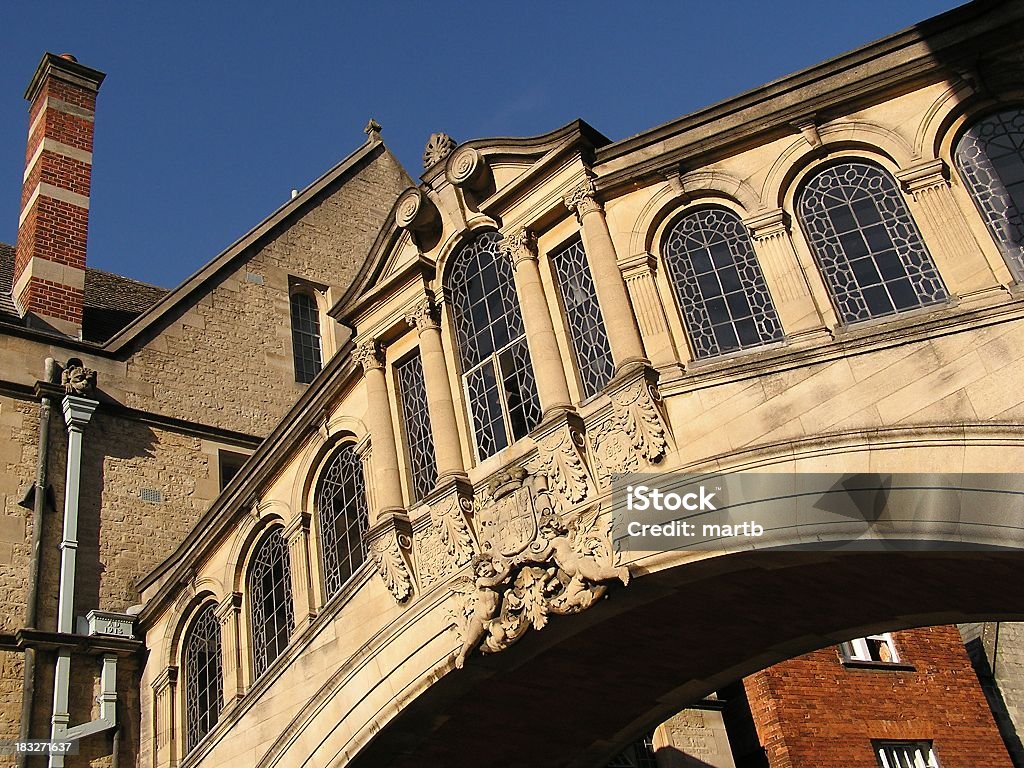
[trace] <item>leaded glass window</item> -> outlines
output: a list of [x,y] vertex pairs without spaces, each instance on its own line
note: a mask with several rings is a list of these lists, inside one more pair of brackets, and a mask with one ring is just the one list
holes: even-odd
[[431,425],[429,417],[422,362],[418,353],[396,367],[398,389],[402,412],[407,456],[411,472],[411,486],[413,501],[418,501],[433,489],[437,479],[437,471]]
[[292,294],[290,299],[293,352],[296,382],[309,384],[322,369],[322,357],[319,312],[315,299],[305,293],[297,292]]
[[653,734],[648,734],[630,745],[607,765],[606,768],[658,768],[653,743]]
[[315,498],[321,544],[325,592],[328,599],[336,595],[366,558],[364,535],[368,525],[367,502],[362,462],[351,444],[344,444],[337,449],[328,462],[320,478]]
[[841,321],[851,323],[915,309],[947,300],[947,292],[893,178],[881,168],[863,161],[852,161],[829,166],[812,177],[801,193],[798,204],[799,217]]
[[570,334],[575,353],[584,397],[591,397],[602,389],[612,377],[614,369],[609,343],[593,280],[582,243],[577,237],[573,242],[553,254],[551,258],[562,298]]
[[198,613],[184,640],[183,663],[185,676],[186,752],[191,751],[198,743],[217,723],[223,699],[221,643],[220,627],[213,604],[207,604]]
[[991,115],[975,123],[958,142],[955,155],[956,163],[975,202],[1014,275],[1019,280],[1024,279],[1024,110],[1016,108]]
[[290,574],[290,564],[287,544],[279,529],[275,529],[263,539],[254,555],[249,576],[249,592],[252,634],[252,643],[255,677],[259,678],[287,646],[295,625]]
[[526,435],[540,420],[541,412],[532,365],[526,342],[524,325],[515,290],[512,266],[497,250],[502,236],[490,230],[479,235],[463,246],[453,259],[446,283],[447,291],[452,308],[466,391],[473,425],[479,459],[486,458]]
[[685,215],[668,229],[664,242],[664,258],[692,343],[695,358],[702,359],[783,340],[783,332],[759,264],[756,259],[747,228],[733,211],[718,207],[699,209]]

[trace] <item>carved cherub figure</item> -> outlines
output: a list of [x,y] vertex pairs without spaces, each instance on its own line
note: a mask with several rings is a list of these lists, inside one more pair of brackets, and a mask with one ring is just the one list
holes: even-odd
[[593,554],[580,554],[574,549],[571,541],[566,535],[566,530],[554,515],[547,515],[541,521],[540,530],[542,538],[547,540],[547,545],[542,549],[531,548],[528,556],[530,562],[542,563],[551,558],[563,572],[572,578],[594,583],[616,579],[620,580],[623,585],[628,585],[631,576],[626,566],[617,567],[600,562]]
[[462,669],[467,657],[483,640],[493,626],[501,604],[502,583],[508,578],[511,568],[510,564],[503,564],[500,568],[496,567],[491,556],[485,554],[477,557],[474,567],[476,591],[472,595],[472,608],[465,625],[463,633],[463,643],[455,662],[456,668]]

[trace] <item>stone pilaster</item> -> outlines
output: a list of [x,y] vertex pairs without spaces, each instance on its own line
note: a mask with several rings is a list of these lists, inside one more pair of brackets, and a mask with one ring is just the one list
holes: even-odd
[[217,606],[216,613],[221,629],[221,647],[224,706],[227,710],[244,696],[244,688],[240,658],[240,643],[242,594],[238,592],[232,592]]
[[309,538],[310,524],[310,513],[303,512],[298,514],[289,521],[284,530],[284,534],[289,548],[290,567],[293,601],[295,609],[295,624],[293,635],[305,628],[316,617],[315,599],[312,587]]
[[177,754],[175,732],[176,728],[175,705],[178,667],[168,666],[152,684],[154,698],[155,730],[155,743],[154,762],[155,768],[177,768]]
[[440,325],[436,309],[430,297],[426,296],[404,316],[407,323],[417,330],[424,376],[424,383],[438,475],[438,485],[449,478],[465,476],[462,448],[460,444],[455,405],[450,386],[447,364],[442,346]]
[[606,220],[603,208],[596,196],[596,190],[591,179],[584,179],[564,197],[565,206],[575,213],[581,225],[585,252],[594,280],[597,297],[605,322],[616,374],[631,363],[647,361],[640,333],[623,277],[619,267],[614,246]]
[[[785,334],[790,339],[827,334],[827,327],[838,323],[826,290],[816,270],[810,270],[807,265],[801,264],[793,245],[785,213],[779,208],[750,217],[743,222],[751,232],[754,249]],[[812,279],[808,279],[809,274],[815,275]]]
[[997,289],[999,280],[974,237],[951,191],[948,166],[940,158],[917,164],[896,175],[903,187],[911,196],[914,216],[923,230],[932,256],[949,292],[963,298]]
[[401,475],[395,434],[382,357],[375,341],[369,340],[357,347],[354,356],[363,368],[367,399],[367,409],[365,421],[369,431],[373,447],[372,469],[375,480],[374,504],[370,507],[369,514],[371,527],[388,512],[405,512],[401,489]]
[[670,333],[665,309],[656,282],[654,257],[646,252],[638,254],[619,263],[620,268],[640,330],[644,347],[652,364],[659,369],[687,363],[689,359],[682,359]]
[[528,230],[522,228],[510,233],[505,233],[500,247],[503,255],[510,259],[513,266],[515,284],[521,307],[528,345],[534,370],[541,407],[545,416],[557,410],[571,407],[571,400],[566,379],[562,355],[557,344],[547,298],[541,280],[534,237]]

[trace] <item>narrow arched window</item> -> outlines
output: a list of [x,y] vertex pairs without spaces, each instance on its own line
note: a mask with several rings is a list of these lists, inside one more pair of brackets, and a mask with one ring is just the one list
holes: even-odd
[[253,557],[248,582],[252,636],[252,648],[255,677],[259,678],[286,648],[295,625],[288,548],[280,529],[275,529],[263,539]]
[[479,235],[464,245],[453,258],[446,282],[447,293],[452,307],[464,383],[471,413],[479,458],[486,458],[526,435],[540,421],[541,411],[521,311],[516,295],[511,263],[499,255],[498,246],[502,236],[490,230]]
[[186,733],[186,752],[190,752],[217,723],[223,700],[222,664],[220,627],[213,604],[206,604],[199,612],[185,636],[183,656],[185,699]]
[[322,368],[322,351],[319,312],[315,298],[304,292],[293,292],[290,298],[290,306],[295,380],[300,383],[310,383]]
[[977,122],[963,135],[956,147],[955,161],[969,191],[1016,279],[1024,280],[1024,109],[1016,108],[990,115]]
[[798,212],[801,223],[841,321],[851,323],[902,312],[945,301],[947,293],[922,238],[892,177],[877,165],[857,160],[828,166],[809,179],[799,197]]
[[395,367],[397,387],[401,409],[406,452],[411,474],[411,494],[413,502],[421,501],[434,487],[437,480],[437,466],[421,356],[418,352]]
[[756,259],[747,229],[738,216],[728,209],[714,207],[695,210],[681,217],[666,231],[663,248],[664,258],[697,360],[783,340],[783,332],[762,272]]
[[345,444],[338,448],[328,461],[319,480],[315,497],[321,546],[325,594],[328,600],[339,592],[365,558],[364,536],[368,522],[367,504],[362,463],[351,445]]

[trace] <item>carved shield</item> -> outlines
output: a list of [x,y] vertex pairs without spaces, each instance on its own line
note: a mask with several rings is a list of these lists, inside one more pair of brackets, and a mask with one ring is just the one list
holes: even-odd
[[525,485],[511,493],[481,506],[476,514],[480,524],[481,549],[497,553],[504,557],[512,557],[522,552],[538,535],[537,517],[530,488]]

